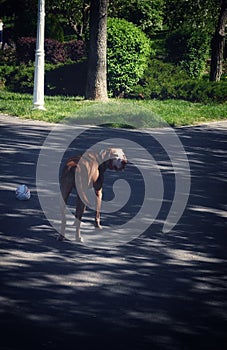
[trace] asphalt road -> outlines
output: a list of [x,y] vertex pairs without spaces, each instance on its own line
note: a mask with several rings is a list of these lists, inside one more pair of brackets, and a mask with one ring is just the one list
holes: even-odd
[[[160,150],[157,144],[150,145],[139,131],[121,131],[120,137],[134,133],[134,139],[139,143],[141,138],[160,166],[164,184],[164,198],[161,209],[154,223],[139,237],[121,246],[114,246],[109,249],[93,248],[75,243],[72,239],[61,243],[56,240],[57,233],[46,218],[40,205],[36,187],[36,168],[40,150],[52,126],[46,123],[24,121],[1,115],[0,120],[1,149],[0,242],[0,350],[29,349],[115,349],[153,349],[157,350],[192,349],[227,349],[227,200],[227,122],[213,123],[207,125],[179,128],[175,130],[185,149],[189,160],[191,175],[191,188],[187,206],[177,225],[167,234],[162,233],[163,221],[170,209],[175,179],[170,169],[170,161]],[[137,205],[141,205],[142,182],[137,180],[138,174],[129,166],[123,176],[130,181],[137,181],[133,186],[136,191],[132,200],[133,205],[125,209],[127,215],[133,215]],[[32,191],[31,199],[24,203],[15,199],[15,189],[19,183],[26,183]],[[107,132],[113,137],[118,136],[117,131],[96,130],[89,139],[94,140]],[[82,138],[80,142],[70,146],[69,153],[75,148],[82,149],[88,147],[88,138]],[[121,215],[104,215],[104,226],[120,220]],[[106,201],[111,191],[111,175],[107,174]]]

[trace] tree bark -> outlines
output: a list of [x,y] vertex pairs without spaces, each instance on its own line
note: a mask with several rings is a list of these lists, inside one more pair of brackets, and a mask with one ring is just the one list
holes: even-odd
[[85,99],[106,101],[108,99],[107,90],[107,62],[106,58],[107,40],[107,18],[108,0],[91,0],[90,15],[90,37],[88,59],[88,70]]
[[219,81],[222,75],[223,57],[225,42],[225,27],[227,20],[227,0],[222,0],[220,13],[216,30],[212,39],[211,44],[211,49],[212,51],[211,56],[210,77],[210,81]]

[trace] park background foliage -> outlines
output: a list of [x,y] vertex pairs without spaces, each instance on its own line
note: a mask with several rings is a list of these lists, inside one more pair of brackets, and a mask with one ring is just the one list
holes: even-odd
[[[111,0],[109,7],[108,34],[108,91],[110,96],[143,99],[182,99],[194,102],[225,102],[227,94],[226,60],[220,82],[209,82],[210,46],[211,39],[217,23],[219,0],[191,2],[184,0],[146,0],[142,1],[134,0],[130,2],[123,0]],[[65,2],[59,0],[53,5],[51,1],[46,0],[46,4],[45,77],[45,94],[50,95],[84,96],[87,71],[87,53],[89,8],[82,0],[72,0]],[[37,6],[36,1],[18,1],[16,5],[10,0],[4,1],[4,9],[0,2],[0,10],[3,14],[3,20],[12,29],[11,36],[11,46],[7,45],[0,53],[0,88],[16,92],[32,93],[33,83]],[[26,22],[26,26],[18,27],[22,20]]]

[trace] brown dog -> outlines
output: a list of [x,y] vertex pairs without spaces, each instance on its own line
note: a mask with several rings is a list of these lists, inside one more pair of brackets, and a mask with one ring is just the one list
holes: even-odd
[[102,188],[104,177],[104,173],[107,168],[117,171],[120,171],[124,169],[127,163],[126,157],[122,149],[114,148],[108,148],[97,153],[95,152],[87,152],[82,156],[73,157],[67,161],[62,173],[60,182],[62,198],[61,205],[62,218],[61,229],[61,233],[58,240],[64,240],[65,236],[66,219],[65,210],[68,198],[74,187],[77,191],[77,201],[75,217],[76,217],[76,241],[82,242],[83,240],[80,234],[80,225],[83,213],[88,202],[86,192],[89,188],[93,187],[96,195],[96,205],[95,226],[101,229],[100,220],[100,215],[102,196]]

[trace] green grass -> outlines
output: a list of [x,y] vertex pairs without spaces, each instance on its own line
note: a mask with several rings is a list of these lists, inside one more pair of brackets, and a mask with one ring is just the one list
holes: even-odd
[[213,121],[227,119],[227,103],[221,104],[211,104],[193,103],[181,100],[167,100],[163,101],[155,100],[145,100],[141,101],[120,99],[111,99],[106,103],[87,101],[80,98],[58,96],[52,97],[45,97],[45,103],[46,111],[32,110],[32,95],[26,94],[13,93],[2,90],[0,93],[0,112],[23,118],[39,120],[58,123],[70,117],[76,122],[86,124],[111,124],[116,127],[122,126],[126,126],[142,128],[159,126],[168,124],[172,126],[181,126]]

